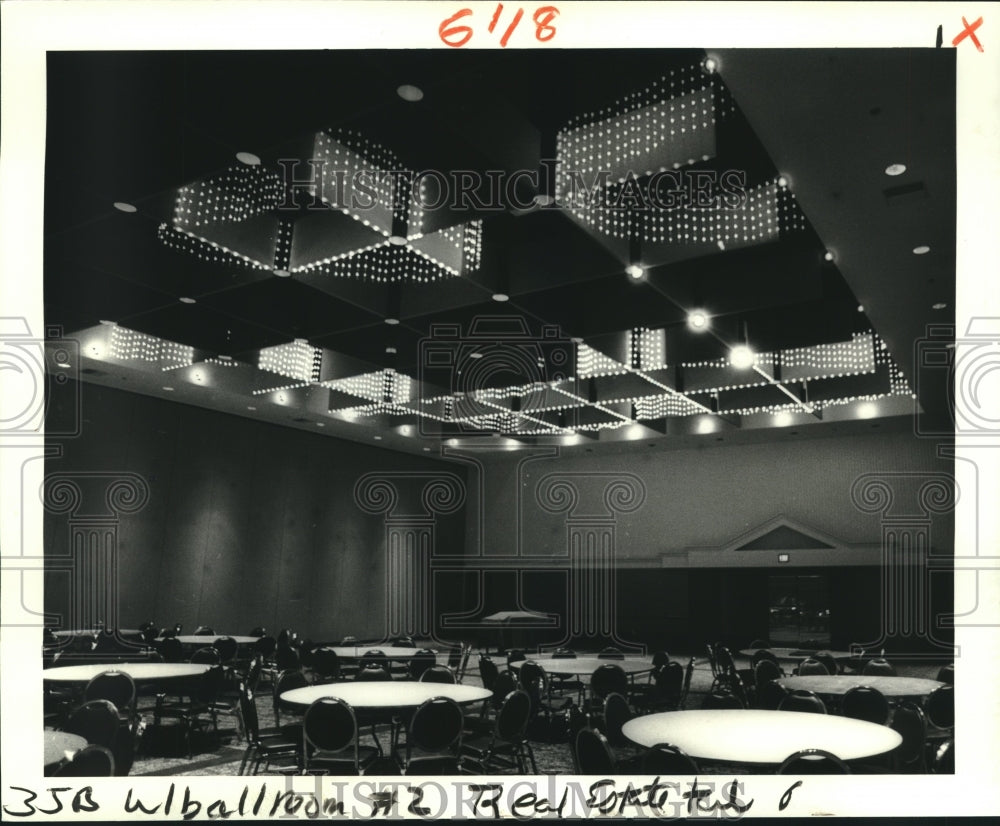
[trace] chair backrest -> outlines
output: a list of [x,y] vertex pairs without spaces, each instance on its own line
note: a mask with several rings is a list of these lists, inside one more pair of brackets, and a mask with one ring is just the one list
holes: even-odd
[[776,774],[826,775],[851,774],[850,769],[845,762],[834,754],[820,749],[804,749],[794,753],[784,760]]
[[309,683],[304,673],[298,669],[291,669],[280,672],[277,678],[273,683],[273,700],[276,716],[279,708],[287,708],[280,699],[281,694],[287,691],[307,686]]
[[419,679],[422,682],[448,684],[456,684],[455,674],[448,666],[442,665],[433,665],[423,671]]
[[895,760],[904,765],[922,763],[924,755],[923,751],[926,737],[926,720],[923,710],[913,702],[905,701],[897,706],[893,713],[890,726],[902,736],[903,740],[894,753]]
[[357,721],[353,708],[346,702],[338,698],[324,697],[316,700],[306,710],[303,717],[303,735],[307,756],[313,748],[332,753],[343,751],[354,745],[355,757],[357,753]]
[[469,644],[465,644],[460,664],[456,673],[456,682],[461,683],[465,676],[472,650],[472,646],[470,642]]
[[236,657],[238,646],[235,640],[229,636],[224,636],[215,639],[211,646],[218,652],[220,662],[227,663],[231,661]]
[[453,747],[460,741],[464,722],[462,710],[454,700],[446,697],[433,697],[423,702],[417,709],[409,723],[407,746],[408,756],[413,747],[430,752],[441,752]]
[[765,710],[777,710],[788,694],[787,690],[777,682],[769,681],[758,686],[756,692],[756,704],[758,708]]
[[287,670],[292,670],[300,668],[302,663],[299,649],[289,644],[283,644],[279,642],[276,647],[275,652],[275,663],[277,668],[282,671]]
[[676,662],[668,661],[665,665],[654,671],[653,676],[659,695],[674,703],[679,703],[683,692],[683,685],[685,678],[685,668]]
[[954,664],[953,663],[941,667],[936,676],[936,680],[950,685],[954,685]]
[[149,645],[153,645],[159,634],[159,630],[157,626],[148,624],[146,626],[140,629],[140,636],[143,641]]
[[927,719],[935,728],[948,729],[954,727],[954,686],[946,684],[935,689],[928,697],[925,704],[925,710]]
[[622,728],[633,716],[625,697],[619,693],[613,692],[605,696],[603,709],[604,729],[607,738],[611,744],[620,745],[628,742],[622,733]]
[[213,628],[205,625],[202,625],[197,627],[193,633],[194,636],[214,636],[215,632]]
[[179,640],[174,636],[169,636],[161,640],[157,645],[157,649],[160,654],[166,663],[178,663],[183,661],[183,647]]
[[260,638],[266,636],[266,628],[263,626],[255,626],[249,632],[248,636]]
[[376,662],[370,662],[359,670],[355,677],[355,681],[386,681],[391,680],[391,675],[387,665]]
[[412,636],[405,635],[403,636],[397,637],[390,640],[390,644],[394,647],[412,648],[416,648],[415,642]]
[[333,649],[327,648],[317,648],[312,652],[311,659],[311,667],[314,672],[324,679],[332,679],[340,676],[341,665],[339,656]]
[[77,752],[70,761],[63,764],[52,772],[52,776],[65,777],[98,777],[113,776],[115,772],[115,762],[111,750],[107,747],[95,744],[89,744]]
[[[419,680],[424,672],[428,669],[436,665],[436,656],[435,652],[429,649],[418,649],[409,661],[408,668],[408,674],[411,679]],[[460,655],[456,666],[460,663]]]
[[253,744],[259,738],[259,717],[256,705],[255,693],[246,682],[241,681],[239,685],[239,711],[248,744]]
[[529,695],[521,689],[512,689],[503,699],[497,713],[495,725],[495,733],[498,739],[508,742],[518,742],[523,738],[531,714],[531,701]]
[[696,658],[692,656],[689,660],[685,670],[684,682],[678,704],[678,709],[684,709],[692,681],[695,666]]
[[829,674],[834,675],[838,674],[840,670],[837,661],[829,651],[820,651],[813,654],[811,658],[820,661],[825,665]]
[[883,725],[888,722],[890,714],[890,707],[887,699],[881,692],[870,686],[856,686],[844,694],[841,704],[841,711],[844,716]]
[[217,664],[207,670],[196,679],[191,688],[191,697],[196,701],[207,703],[214,702],[223,689],[226,677],[223,667]]
[[731,651],[725,646],[720,644],[715,647],[715,655],[717,667],[720,674],[736,675],[736,668]]
[[[493,694],[491,701],[494,708],[500,709],[506,697],[512,692],[518,689],[518,684],[513,675],[510,671],[507,670],[497,675],[492,688]],[[530,700],[530,695],[526,694]]]
[[480,655],[478,664],[481,680],[484,688],[488,690],[492,690],[499,674],[499,670],[491,658],[485,655]]
[[741,709],[746,707],[740,697],[728,690],[720,688],[707,695],[702,704],[702,709]]
[[341,640],[339,645],[347,647],[358,645],[358,641],[356,637],[352,635],[345,635]]
[[568,648],[561,647],[552,652],[552,659],[574,659],[578,656],[574,651]]
[[292,646],[297,638],[297,634],[290,628],[283,628],[277,636],[276,641],[279,646]]
[[274,655],[277,647],[277,642],[275,638],[267,635],[263,635],[258,639],[254,645],[254,651],[262,655],[267,659]]
[[381,649],[368,649],[362,656],[359,661],[359,669],[363,670],[370,665],[375,665],[383,667],[388,670],[389,666],[389,662],[387,657]]
[[659,650],[653,653],[651,662],[654,668],[657,668],[665,666],[670,662],[669,653],[664,650]]
[[523,661],[527,658],[525,652],[521,649],[512,649],[507,652],[507,662],[508,668],[514,663]]
[[120,725],[118,708],[108,700],[99,699],[89,701],[74,710],[63,729],[66,732],[79,735],[92,744],[113,748]]
[[628,678],[624,670],[619,666],[613,663],[607,663],[596,668],[590,679],[590,688],[592,696],[603,700],[609,693],[616,692],[624,695],[628,693]]
[[590,728],[583,728],[577,734],[575,746],[575,754],[579,773],[583,775],[601,775],[606,776],[615,773],[615,761],[607,739],[601,732]]
[[763,659],[758,661],[754,669],[754,681],[755,687],[759,690],[765,684],[781,677],[783,672],[775,660]]
[[130,716],[134,713],[136,700],[136,686],[130,675],[122,671],[108,670],[97,675],[88,682],[84,692],[84,701],[100,699],[107,700],[113,703],[120,712],[126,713]]
[[715,679],[718,675],[718,665],[714,647],[710,644],[706,644],[706,653],[708,661],[710,665],[713,677]]
[[220,663],[220,659],[219,652],[214,648],[210,646],[206,646],[198,649],[191,655],[189,662],[195,664],[203,664],[216,665]]
[[464,650],[464,645],[460,643],[459,645],[450,647],[448,654],[447,665],[453,669],[458,669],[461,663],[462,657]]
[[893,665],[882,657],[878,657],[866,662],[861,674],[868,676],[896,676],[896,671]]
[[777,710],[826,714],[827,710],[825,704],[814,692],[800,689],[791,692],[782,700]]
[[750,643],[749,648],[756,649],[770,649],[769,641],[757,638],[759,639],[755,639]]
[[598,659],[602,659],[625,660],[625,654],[621,650],[614,646],[607,646],[598,653]]
[[954,740],[947,740],[938,747],[932,762],[931,771],[936,774],[953,774],[955,770],[954,761]]
[[830,675],[830,671],[825,663],[813,657],[809,657],[800,664],[798,668],[798,673],[800,676],[819,675]]
[[758,663],[764,660],[771,662],[780,667],[778,659],[774,652],[767,648],[761,648],[752,655],[750,662],[751,668],[755,669]]
[[696,774],[699,770],[695,761],[686,753],[678,747],[668,743],[660,743],[651,747],[644,752],[641,759],[641,773],[652,775],[681,775]]

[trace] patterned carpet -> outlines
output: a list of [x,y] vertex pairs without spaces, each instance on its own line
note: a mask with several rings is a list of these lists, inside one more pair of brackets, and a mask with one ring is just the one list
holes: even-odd
[[[220,732],[218,738],[209,733],[195,732],[192,742],[193,757],[188,760],[178,732],[147,727],[131,774],[145,776],[188,776],[197,775],[234,776],[238,774],[246,743],[236,726],[236,717],[220,719]],[[568,742],[542,742],[536,735],[531,742],[540,774],[573,774],[573,759]],[[711,686],[712,676],[709,663],[697,659],[686,707],[692,709],[700,707]],[[262,729],[274,724],[269,684],[262,684],[258,692],[257,703]],[[899,676],[934,678],[941,664],[897,665]],[[393,761],[385,758],[375,763],[366,773],[376,775],[397,775],[400,771]],[[747,775],[746,767],[717,765],[703,774],[733,774],[734,770]],[[473,654],[464,683],[472,685],[482,685],[474,666],[478,655]],[[638,754],[639,749],[615,748],[615,756],[621,760]],[[674,659],[686,663],[688,658],[675,653]],[[744,668],[748,664],[737,657],[737,667]],[[280,775],[282,771],[273,769],[269,774]],[[382,735],[384,745],[388,735]],[[150,714],[145,717],[151,723]]]

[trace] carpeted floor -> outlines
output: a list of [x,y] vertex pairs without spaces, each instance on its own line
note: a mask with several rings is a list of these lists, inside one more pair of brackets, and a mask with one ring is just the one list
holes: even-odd
[[[236,727],[236,717],[221,718],[219,737],[195,732],[192,743],[194,755],[188,760],[178,731],[162,731],[147,727],[131,774],[145,776],[180,776],[201,775],[234,776],[238,774],[246,742]],[[548,743],[533,738],[532,745],[540,774],[573,774],[573,762],[569,744],[565,742]],[[696,663],[686,707],[690,709],[699,708],[710,689],[712,676],[708,661],[699,658]],[[257,702],[261,729],[274,724],[270,687],[265,683],[259,688]],[[903,664],[896,666],[899,676],[934,678],[941,663]],[[382,775],[400,774],[393,760],[386,759],[377,762],[367,774]],[[482,685],[475,667],[478,658],[474,652],[464,683]],[[709,773],[732,774],[734,769],[746,774],[746,768],[716,765]],[[638,749],[616,748],[616,757],[625,758],[637,754]],[[685,664],[690,657],[675,654],[671,657]],[[745,668],[749,663],[737,657],[737,668]],[[387,738],[383,735],[383,745]]]

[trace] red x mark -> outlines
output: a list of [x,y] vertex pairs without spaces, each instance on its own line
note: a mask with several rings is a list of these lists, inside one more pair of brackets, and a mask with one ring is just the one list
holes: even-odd
[[963,31],[952,40],[952,45],[956,46],[965,38],[969,36],[979,52],[984,52],[983,47],[977,38],[974,32],[983,22],[983,17],[978,18],[971,26],[963,15],[962,22],[965,27]]

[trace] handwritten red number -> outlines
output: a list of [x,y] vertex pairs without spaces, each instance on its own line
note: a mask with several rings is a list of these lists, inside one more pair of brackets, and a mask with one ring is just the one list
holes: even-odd
[[555,27],[551,25],[552,20],[561,12],[554,6],[545,6],[537,8],[533,16],[533,20],[536,25],[536,39],[541,42],[545,42],[552,39],[556,33]]
[[499,2],[487,30],[492,34],[495,28],[503,9],[503,4]]
[[442,22],[439,28],[439,36],[446,45],[457,48],[465,45],[471,38],[473,34],[473,30],[470,26],[464,25],[451,25],[461,18],[467,16],[472,15],[472,9],[466,8],[461,10],[451,17]]

